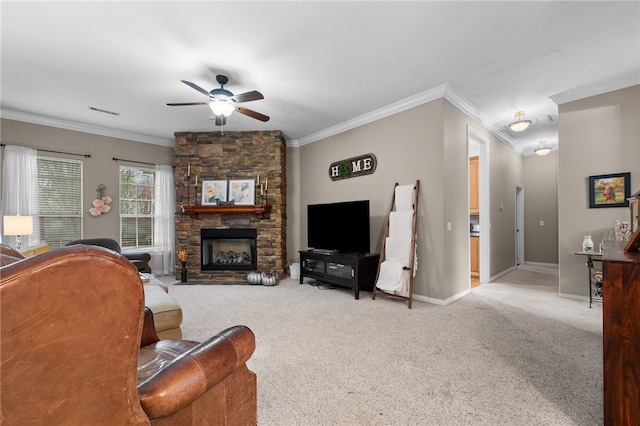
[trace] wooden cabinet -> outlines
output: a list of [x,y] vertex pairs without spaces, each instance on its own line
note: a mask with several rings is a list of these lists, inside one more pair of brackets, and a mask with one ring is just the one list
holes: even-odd
[[303,276],[314,278],[318,281],[339,286],[353,289],[354,293],[355,299],[359,299],[360,290],[373,290],[373,286],[375,282],[380,255],[371,253],[362,255],[337,253],[335,254],[325,254],[315,253],[311,251],[300,251],[301,266],[300,284],[303,284]]
[[479,279],[480,265],[480,246],[479,237],[470,237],[470,274],[472,279]]
[[605,242],[605,249],[603,257],[603,344],[604,388],[604,424],[613,426],[640,425],[640,252],[623,252],[625,241]]
[[470,214],[479,214],[479,156],[473,156],[469,158],[469,196]]

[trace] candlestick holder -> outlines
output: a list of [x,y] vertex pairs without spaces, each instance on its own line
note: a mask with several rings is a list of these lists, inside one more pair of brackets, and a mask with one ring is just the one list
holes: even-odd
[[190,205],[190,184],[191,178],[190,180],[190,175],[187,175],[187,205]]
[[265,191],[264,184],[260,183],[259,183],[256,188],[256,200],[262,200],[262,204],[265,204],[264,199],[265,201]]

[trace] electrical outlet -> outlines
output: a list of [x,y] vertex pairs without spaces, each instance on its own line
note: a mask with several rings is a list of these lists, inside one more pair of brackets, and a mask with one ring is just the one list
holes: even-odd
[[447,230],[450,231],[452,230],[452,224],[451,222],[447,222]]
[[540,220],[542,221],[539,222],[540,226],[544,226],[544,221]]

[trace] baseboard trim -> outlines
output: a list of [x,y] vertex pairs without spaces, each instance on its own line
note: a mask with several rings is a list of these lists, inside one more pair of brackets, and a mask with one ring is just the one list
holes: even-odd
[[529,266],[545,268],[552,269],[559,269],[559,265],[556,263],[549,263],[535,262],[531,262],[525,261],[523,266]]
[[469,289],[467,289],[450,297],[446,299],[440,299],[424,296],[414,294],[413,299],[441,306],[446,306],[463,297],[470,293],[472,291]]
[[492,282],[509,273],[517,269],[517,266],[513,266],[495,275],[490,277],[489,282]]

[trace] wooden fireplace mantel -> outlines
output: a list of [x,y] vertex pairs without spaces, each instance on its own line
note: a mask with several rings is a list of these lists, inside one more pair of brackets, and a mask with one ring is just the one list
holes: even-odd
[[269,213],[273,209],[271,205],[266,204],[264,205],[205,205],[183,206],[183,213],[187,214],[194,219],[198,218],[198,214],[227,214],[250,213],[254,213],[258,219],[262,219],[265,213]]

